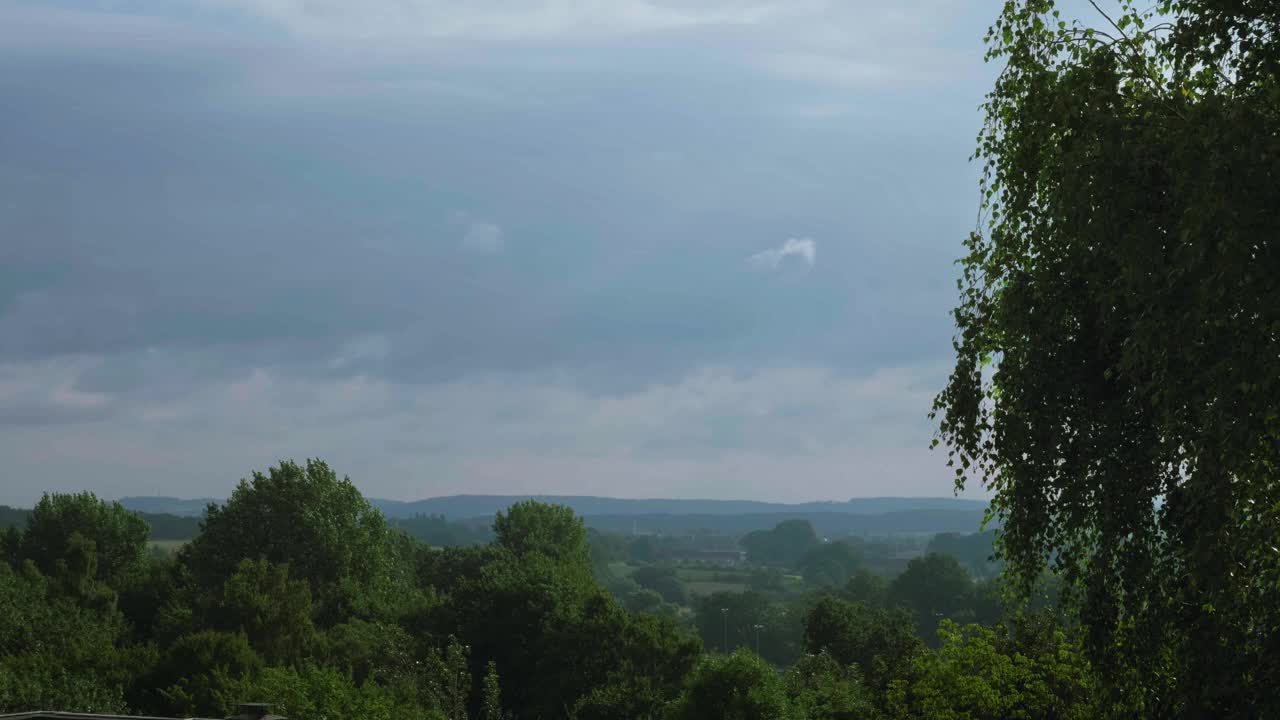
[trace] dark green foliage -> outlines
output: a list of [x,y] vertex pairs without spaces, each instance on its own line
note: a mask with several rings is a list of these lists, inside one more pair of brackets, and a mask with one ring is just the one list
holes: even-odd
[[507,715],[503,710],[499,678],[495,663],[491,660],[487,666],[483,681],[481,706],[478,720],[503,720]]
[[639,537],[630,542],[627,547],[628,559],[633,562],[646,563],[653,562],[656,558],[656,551],[653,541],[647,537]]
[[772,530],[751,532],[742,538],[741,543],[748,555],[748,559],[754,563],[767,564],[774,563],[793,566],[807,553],[819,545],[819,541],[813,527],[808,520],[796,520],[781,521]]
[[807,584],[817,587],[836,586],[843,584],[862,563],[860,554],[848,543],[838,541],[823,544],[807,552],[800,560],[798,566]]
[[320,644],[315,656],[323,659],[324,663],[350,674],[358,684],[372,678],[390,686],[416,682],[414,676],[416,663],[414,642],[406,630],[399,625],[383,622],[374,622],[354,618],[328,629],[318,640]]
[[863,683],[861,674],[857,666],[839,662],[825,650],[816,654],[808,654],[802,657],[785,673],[788,691],[799,717],[809,720],[858,720],[875,717],[876,713],[874,695]]
[[779,665],[788,665],[800,655],[799,634],[800,615],[774,603],[766,596],[753,591],[741,592],[716,592],[699,600],[695,607],[695,626],[705,646],[726,654],[738,648],[755,649],[759,640],[760,654],[769,661]]
[[272,710],[295,720],[314,720],[356,718],[363,720],[402,720],[409,718],[428,720],[444,720],[459,716],[447,716],[436,710],[401,704],[390,690],[374,682],[357,683],[349,676],[339,671],[310,664],[304,664],[298,667],[272,667],[252,676],[246,676],[231,687],[236,697],[272,698]]
[[60,577],[71,575],[85,581],[103,582],[117,587],[143,560],[148,533],[147,525],[138,515],[127,510],[118,503],[104,503],[91,493],[73,494],[45,494],[29,515],[19,552],[22,559],[31,560],[44,574]]
[[[960,717],[990,708],[1041,711],[1055,701],[1084,708],[1094,697],[1091,672],[1050,614],[1007,626],[997,623],[994,582],[974,594],[973,613],[997,625],[991,636],[968,628],[933,658],[918,639],[908,611],[880,609],[886,594],[906,603],[948,588],[958,566],[938,558],[920,559],[887,592],[880,577],[859,568],[838,592],[875,606],[783,591],[714,594],[696,601],[691,626],[680,626],[677,609],[652,587],[684,599],[675,569],[640,567],[631,580],[614,577],[610,566],[627,552],[619,539],[584,530],[581,520],[565,508],[524,501],[497,517],[493,544],[435,549],[393,530],[323,464],[283,464],[269,476],[255,475],[224,507],[210,510],[210,537],[197,537],[177,559],[140,555],[122,570],[101,575],[96,537],[111,539],[98,512],[79,496],[53,518],[86,517],[88,534],[69,526],[47,576],[32,561],[0,563],[0,712],[36,707],[176,716],[223,717],[244,700],[265,700],[297,720],[337,718],[484,720],[676,720],[695,717],[815,720],[909,716]],[[720,582],[767,576],[772,587],[784,587],[782,568],[707,573]],[[856,557],[850,547],[812,546],[808,559]],[[20,532],[6,540],[16,556],[36,545]],[[258,533],[258,522],[293,524],[290,532]],[[626,606],[614,599],[597,577],[625,588]],[[947,681],[965,686],[953,698],[937,691]],[[258,538],[250,548],[231,530]],[[708,654],[692,629],[712,648],[731,652]],[[111,505],[98,503],[107,518],[117,517]],[[363,555],[342,546],[348,536]]]
[[907,613],[899,609],[890,611],[875,609],[828,596],[821,599],[804,619],[804,639],[806,651],[813,654],[825,652],[841,664],[857,666],[870,687],[882,692],[893,680],[906,677],[916,657],[926,650],[916,634],[913,621]]
[[305,580],[291,580],[288,566],[275,566],[265,560],[241,560],[234,574],[226,580],[220,594],[204,596],[197,601],[197,626],[242,633],[257,652],[268,662],[283,663],[295,658],[308,656],[316,637],[312,619],[311,591]]
[[842,598],[851,602],[860,603],[870,608],[880,608],[885,606],[887,591],[887,584],[882,576],[866,570],[858,570],[848,580],[838,594]]
[[25,528],[30,514],[30,510],[0,504],[0,529],[7,529],[12,528],[21,529]]
[[[589,652],[574,653],[566,647],[563,651],[587,682],[587,689],[571,706],[577,720],[626,720],[662,717],[664,709],[678,693],[701,651],[699,644],[677,629],[669,618],[646,615],[627,615],[601,600],[592,604],[584,616],[585,622],[567,637],[570,642],[594,642],[600,645]],[[516,707],[512,714],[527,716]]]
[[149,529],[149,537],[154,540],[190,540],[200,533],[200,519],[195,517],[152,513],[137,513],[146,523]]
[[646,566],[637,570],[631,575],[631,579],[641,587],[649,589],[659,593],[663,600],[670,603],[683,604],[687,601],[687,591],[684,585],[678,578],[674,569],[666,567]]
[[1280,14],[1271,0],[1165,0],[1150,8],[1125,1],[1108,17],[1093,15],[1087,25],[1060,21],[1052,2],[1009,2],[989,34],[989,58],[1005,66],[989,96],[976,156],[984,161],[984,223],[968,242],[957,310],[956,367],[935,405],[960,485],[975,477],[993,492],[992,512],[1002,520],[1001,552],[1020,592],[1028,594],[1048,562],[1064,577],[1065,597],[1087,630],[1087,646],[1116,701],[1130,703],[1134,714],[1150,717],[1256,717],[1280,715],[1280,554],[1275,551],[1280,508],[1280,135]]
[[728,656],[707,656],[695,667],[684,692],[676,703],[669,717],[673,720],[785,720],[798,717],[787,694],[785,685],[779,673],[751,652],[743,649]]
[[1000,570],[1000,563],[994,558],[996,535],[994,530],[965,534],[957,533],[941,533],[934,536],[929,542],[926,548],[926,553],[948,555],[956,559],[977,577],[986,577],[997,575]]
[[759,592],[781,592],[785,590],[785,582],[782,570],[775,567],[752,568],[748,581],[749,589]]
[[525,501],[511,506],[506,513],[499,512],[495,517],[494,528],[497,544],[518,556],[525,556],[536,553],[560,562],[579,567],[591,565],[584,523],[568,507],[549,505],[534,501]]
[[142,685],[149,690],[145,699],[137,701],[141,708],[157,715],[219,717],[226,716],[241,698],[237,693],[237,687],[248,677],[261,670],[263,662],[243,634],[211,630],[204,630],[180,637],[166,647],[152,673],[142,679]]
[[85,712],[114,712],[124,708],[124,686],[131,663],[129,656],[119,650],[117,644],[126,631],[123,620],[115,610],[81,606],[77,598],[62,595],[59,585],[42,576],[32,562],[16,572],[6,563],[0,563],[0,712],[16,712],[33,708],[52,707]]
[[624,607],[633,612],[657,612],[662,608],[664,601],[662,595],[652,589],[638,588],[627,594],[623,601]]
[[891,582],[887,591],[887,599],[890,605],[907,609],[916,621],[919,634],[932,644],[936,643],[935,631],[943,618],[971,620],[974,595],[974,586],[968,571],[953,557],[936,554],[931,554],[911,560],[906,570]]
[[173,561],[167,558],[147,557],[142,562],[141,566],[128,576],[117,590],[117,606],[130,626],[133,638],[139,640],[155,637],[163,609],[174,602],[177,591],[177,569]]
[[910,679],[899,681],[889,690],[887,702],[893,716],[904,718],[959,718],[966,717],[1000,720],[1031,718],[1050,720],[1083,720],[1099,716],[1091,673],[1078,642],[1071,642],[1054,626],[1041,629],[998,627],[992,630],[975,625],[960,626],[945,620],[938,630],[942,639],[940,651],[916,656]]
[[474,545],[483,543],[492,539],[492,533],[486,529],[465,523],[451,521],[440,515],[425,515],[419,514],[408,518],[392,519],[388,521],[392,527],[427,545],[436,546]]
[[380,513],[373,509],[349,480],[340,479],[323,461],[310,460],[303,466],[287,461],[240,484],[224,505],[210,505],[200,535],[183,549],[181,559],[200,589],[215,592],[245,559],[265,560],[275,565],[288,565],[291,578],[308,582],[320,604],[318,618],[326,625],[335,623],[344,612],[377,613],[377,607],[390,601],[398,567],[392,535]]

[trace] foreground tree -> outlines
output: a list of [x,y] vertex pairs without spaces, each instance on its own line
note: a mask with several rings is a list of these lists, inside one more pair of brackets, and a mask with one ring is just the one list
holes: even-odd
[[705,656],[689,677],[685,691],[675,704],[669,716],[674,720],[784,720],[797,717],[780,675],[759,657],[746,650],[739,650],[727,657]]
[[856,665],[870,688],[881,692],[894,680],[906,676],[916,657],[926,650],[916,634],[911,616],[898,607],[890,611],[869,608],[859,603],[854,603],[831,597],[823,597],[804,619],[804,639],[806,651],[813,654],[828,654],[841,665]]
[[395,541],[382,515],[370,505],[347,478],[340,479],[323,461],[309,460],[302,466],[288,460],[241,483],[224,505],[210,505],[200,535],[182,550],[181,560],[202,591],[216,591],[239,569],[243,559],[263,560],[275,565],[288,565],[288,577],[308,583],[318,600],[318,619],[327,626],[353,613],[375,615],[380,607],[392,602],[398,567]]
[[59,592],[59,584],[41,575],[32,561],[17,570],[0,561],[0,713],[28,711],[33,708],[49,707],[82,712],[118,712],[125,707],[123,688],[131,671],[131,658],[117,647],[125,631],[123,620],[114,610],[86,607]]
[[993,492],[992,513],[1001,519],[1000,555],[1025,594],[1050,562],[1065,580],[1063,591],[1088,630],[1087,646],[1115,698],[1132,703],[1131,712],[1150,717],[1259,717],[1280,715],[1280,561],[1276,538],[1280,522],[1280,32],[1280,6],[1271,0],[1165,0],[1149,15],[1122,0],[1118,12],[1097,16],[1097,29],[1060,21],[1051,0],[1010,1],[989,35],[991,59],[1007,63],[988,99],[977,155],[985,161],[985,226],[971,237],[963,264],[954,374],[936,402],[941,440],[950,446],[959,488],[975,477]]
[[[91,493],[72,494],[46,494],[36,505],[27,519],[27,527],[20,540],[21,558],[33,561],[43,574],[56,576],[79,575],[85,582],[103,582],[117,588],[143,562],[149,531],[146,522],[137,514],[129,511],[116,502],[104,502]],[[87,556],[92,556],[92,567],[88,567]]]
[[[1034,628],[999,627],[993,630],[976,625],[959,626],[945,619],[938,630],[942,642],[938,652],[917,655],[909,680],[896,681],[888,693],[889,716],[901,718],[979,718],[994,720],[1033,718],[1040,720],[1082,720],[1097,717],[1092,671],[1076,643],[1069,642],[1060,628],[1048,623]],[[1027,642],[1026,634],[1034,636],[1035,642]]]

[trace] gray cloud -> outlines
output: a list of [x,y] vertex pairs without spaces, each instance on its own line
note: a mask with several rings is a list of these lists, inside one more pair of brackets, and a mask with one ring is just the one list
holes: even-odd
[[[242,2],[134,2],[127,6],[16,2],[0,11],[0,250],[0,416],[32,471],[76,477],[98,451],[103,486],[138,492],[177,465],[178,447],[208,460],[208,478],[230,479],[278,456],[338,453],[369,474],[374,493],[416,495],[436,486],[391,479],[436,477],[455,490],[476,477],[500,490],[501,468],[528,462],[522,481],[555,490],[567,457],[600,475],[598,492],[623,492],[607,475],[637,477],[647,466],[711,495],[744,495],[725,469],[753,454],[830,469],[862,452],[836,441],[882,423],[862,416],[839,417],[813,385],[840,385],[938,365],[948,354],[956,242],[972,223],[974,170],[966,163],[986,73],[977,62],[983,16],[958,3],[924,0],[877,8],[822,2],[435,3]],[[795,381],[789,373],[812,373],[793,401],[772,401],[768,424],[749,415],[746,388]],[[928,428],[892,424],[882,447],[922,448]],[[894,390],[906,416],[922,419],[928,401],[915,384]],[[716,412],[671,417],[685,396],[718,398]],[[487,412],[447,433],[431,423],[474,406]],[[633,421],[612,420],[613,435],[587,431],[624,400]],[[329,395],[349,400],[354,427],[330,415]],[[506,405],[481,399],[496,383],[514,398]],[[804,418],[828,418],[831,432],[806,429]],[[526,430],[497,418],[534,417]],[[343,433],[305,425],[325,417]],[[753,271],[795,265],[805,273]],[[267,420],[241,423],[239,409]],[[902,460],[919,471],[933,460]]]

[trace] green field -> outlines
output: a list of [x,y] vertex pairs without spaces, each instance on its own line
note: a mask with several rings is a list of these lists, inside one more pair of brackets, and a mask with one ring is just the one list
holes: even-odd
[[165,540],[159,540],[153,539],[148,541],[148,547],[153,550],[167,554],[171,554],[175,553],[184,545],[189,541],[185,540],[175,540],[171,539]]

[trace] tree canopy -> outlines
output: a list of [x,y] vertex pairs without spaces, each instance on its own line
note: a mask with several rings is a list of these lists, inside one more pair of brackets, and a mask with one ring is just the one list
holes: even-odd
[[1009,1],[988,35],[990,60],[1005,64],[985,104],[986,120],[976,151],[984,166],[982,219],[962,262],[955,369],[934,406],[961,487],[974,478],[993,492],[992,513],[1001,519],[1000,553],[1024,595],[1050,564],[1089,633],[1087,647],[1114,695],[1145,716],[1262,716],[1280,713],[1280,557],[1275,536],[1280,523],[1280,52],[1280,12],[1271,0],[1164,0],[1151,9],[1123,0],[1117,13],[1098,12],[1086,24],[1063,19],[1050,0]]
[[389,590],[398,565],[392,535],[382,515],[374,509],[347,478],[340,479],[324,461],[308,460],[303,466],[288,460],[264,473],[255,472],[249,480],[242,480],[224,505],[210,505],[199,536],[183,549],[182,562],[202,588],[216,588],[237,571],[243,559],[260,559],[275,564],[288,564],[291,578],[306,581],[319,597],[324,620],[332,622],[340,606],[361,599],[369,602]]

